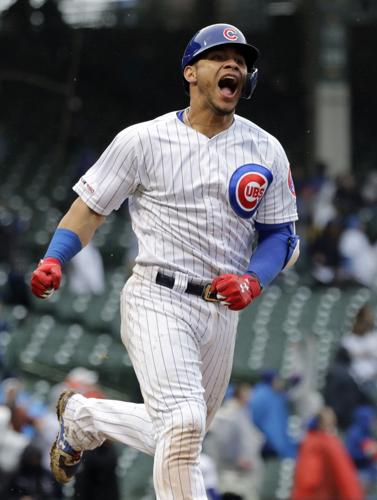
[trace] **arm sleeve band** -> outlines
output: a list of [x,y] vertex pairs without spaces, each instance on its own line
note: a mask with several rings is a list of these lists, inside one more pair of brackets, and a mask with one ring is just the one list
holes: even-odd
[[285,266],[290,254],[290,241],[292,238],[297,242],[297,237],[294,233],[294,223],[289,223],[272,225],[255,223],[255,226],[259,234],[258,244],[253,254],[252,254],[248,268],[248,273],[253,274],[258,278],[262,287],[267,286],[280,272]]
[[82,244],[78,235],[74,232],[68,229],[58,228],[55,232],[51,240],[48,248],[44,257],[44,258],[51,257],[58,259],[62,265],[69,261],[73,257],[82,249]]

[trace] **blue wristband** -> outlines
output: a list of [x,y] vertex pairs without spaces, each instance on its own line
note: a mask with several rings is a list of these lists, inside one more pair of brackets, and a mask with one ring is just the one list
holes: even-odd
[[45,258],[50,257],[58,259],[61,263],[63,265],[75,256],[82,248],[82,244],[78,235],[74,232],[68,229],[58,228],[55,232],[51,240],[48,248],[44,257]]

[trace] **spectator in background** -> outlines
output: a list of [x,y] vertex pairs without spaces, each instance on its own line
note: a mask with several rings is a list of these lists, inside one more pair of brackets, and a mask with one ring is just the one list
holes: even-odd
[[338,214],[342,217],[346,217],[355,213],[355,210],[360,210],[363,206],[363,199],[361,193],[360,184],[352,174],[345,174],[337,177],[337,188],[334,197],[334,201]]
[[19,464],[20,458],[23,451],[29,442],[29,439],[24,435],[14,430],[11,426],[11,410],[6,406],[0,404],[0,498],[4,499],[4,486],[7,482],[10,474],[14,473]]
[[358,215],[350,215],[345,220],[345,228],[340,237],[339,242],[339,252],[341,256],[343,264],[343,272],[346,279],[351,280],[358,284],[368,287],[376,289],[377,269],[377,257],[376,252],[367,235],[362,221]]
[[348,429],[345,436],[345,442],[349,453],[359,473],[359,477],[363,485],[365,493],[367,498],[375,499],[377,492],[377,442],[374,436],[376,429],[377,419],[376,410],[371,406],[366,405],[358,407],[354,412],[352,423]]
[[320,285],[335,285],[342,280],[341,270],[342,264],[342,258],[339,249],[339,242],[343,228],[340,219],[336,218],[329,221],[324,228],[313,240],[309,246],[309,251],[312,263],[312,276]]
[[68,271],[67,275],[69,288],[72,293],[76,295],[100,295],[104,293],[105,289],[105,277],[103,260],[100,252],[93,242],[89,242],[68,264]]
[[295,458],[297,451],[297,443],[289,436],[288,429],[289,407],[286,382],[274,370],[270,370],[263,373],[260,381],[255,385],[248,405],[249,407],[250,417],[254,423],[263,434],[265,441],[262,451],[262,455],[266,460],[270,457],[291,458]]
[[362,197],[365,205],[371,208],[377,208],[377,170],[375,169],[366,173],[366,180],[363,184],[361,188]]
[[351,423],[354,410],[359,406],[370,402],[370,399],[357,382],[351,372],[351,356],[347,349],[340,347],[337,352],[327,374],[323,394],[326,405],[332,408],[336,415],[339,428],[344,431]]
[[211,426],[205,442],[205,450],[216,462],[219,478],[219,489],[222,494],[228,493],[237,494],[245,500],[257,500],[262,479],[263,467],[260,452],[263,441],[263,436],[251,422],[248,407],[251,388],[249,384],[241,383],[236,386],[231,397],[225,401],[219,410]]
[[90,370],[84,367],[76,367],[69,372],[66,377],[64,381],[64,388],[61,388],[61,390],[68,388],[87,397],[101,398],[105,398],[105,394],[100,387],[98,381],[99,380],[98,373],[92,370]]
[[368,395],[375,403],[377,400],[377,331],[375,327],[374,313],[370,305],[366,303],[358,312],[356,316],[352,327],[352,331],[344,336],[342,340],[341,345],[349,352],[351,360],[351,371],[356,380]]
[[332,178],[327,174],[327,165],[321,162],[317,162],[314,174],[307,179],[305,183],[305,192],[312,192],[310,212],[311,217],[307,222],[311,222],[315,230],[323,230],[326,225],[337,216],[337,214],[334,203],[334,197],[336,190],[336,184]]
[[[300,223],[308,226],[313,224],[315,228],[321,228],[328,219],[334,217],[334,208],[332,203],[334,190],[334,183],[327,173],[327,166],[321,162],[317,162],[311,174],[298,171],[295,174],[295,181],[297,197],[298,210],[300,214]],[[317,210],[325,210],[324,217],[317,217]],[[317,202],[320,197],[321,203]],[[324,223],[320,222],[324,219]],[[329,207],[329,213],[327,213]],[[318,226],[316,218],[318,220]]]
[[30,443],[25,448],[21,455],[19,467],[11,476],[5,489],[1,496],[2,500],[56,500],[61,498],[61,491],[50,471],[44,468],[42,464],[42,453],[39,447]]
[[20,432],[31,438],[35,436],[39,418],[43,415],[45,408],[42,402],[34,400],[25,388],[22,380],[16,377],[11,377],[2,381],[0,388],[0,402],[8,407],[11,412],[11,426],[16,432]]
[[362,488],[357,475],[356,469],[347,451],[342,442],[336,435],[336,418],[332,408],[324,407],[318,415],[314,417],[310,423],[308,431],[301,444],[298,454],[291,500],[363,500],[364,496]]

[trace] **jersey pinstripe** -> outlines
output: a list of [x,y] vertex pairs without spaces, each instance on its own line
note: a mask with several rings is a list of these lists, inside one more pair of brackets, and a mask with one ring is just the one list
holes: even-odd
[[[289,164],[283,148],[275,138],[248,120],[237,115],[229,128],[210,139],[184,124],[177,116],[175,111],[152,120],[128,127],[119,133],[98,160],[78,182],[73,188],[87,205],[98,213],[105,215],[119,208],[125,199],[129,197],[129,206],[133,227],[139,242],[139,254],[136,261],[140,264],[154,265],[187,273],[195,277],[210,279],[221,273],[243,274],[250,260],[254,231],[254,220],[267,225],[297,220],[296,202],[288,184]],[[228,199],[228,186],[231,175],[240,165],[256,163],[270,169],[274,179],[251,219],[242,219],[233,211]]]

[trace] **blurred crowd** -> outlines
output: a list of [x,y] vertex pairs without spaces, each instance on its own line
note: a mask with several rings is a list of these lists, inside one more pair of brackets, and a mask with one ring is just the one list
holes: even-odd
[[340,175],[334,178],[328,174],[326,165],[318,163],[313,174],[297,182],[299,221],[299,230],[303,245],[304,265],[315,283],[327,286],[361,285],[376,290],[377,284],[377,171],[372,169],[366,174],[356,172]]
[[[289,464],[287,495],[280,497],[293,500],[375,500],[377,496],[377,330],[372,308],[367,302],[358,312],[350,330],[343,337],[327,375],[323,390],[309,394],[304,386],[306,373],[293,373],[287,377],[272,369],[263,370],[253,382],[233,381],[230,385],[223,403],[210,427],[205,440],[200,462],[209,500],[272,500],[275,496],[265,497],[268,466],[277,462]],[[62,500],[66,498],[85,500],[122,500],[117,473],[118,454],[114,445],[108,442],[95,451],[86,452],[81,469],[74,482],[72,495],[67,497],[65,491],[54,480],[49,470],[49,451],[57,432],[58,424],[55,413],[56,400],[63,389],[70,388],[88,397],[105,398],[106,395],[99,385],[97,372],[80,367],[70,370],[63,382],[50,387],[48,399],[41,400],[27,390],[21,377],[7,375],[0,383],[0,499],[5,500]]]
[[[49,451],[58,431],[58,422],[55,409],[59,395],[65,389],[70,388],[88,397],[106,398],[98,383],[98,374],[81,366],[70,371],[63,382],[51,387],[46,401],[30,392],[21,377],[14,376],[3,379],[0,388],[0,496],[1,500],[61,500],[67,497],[61,485],[56,482],[50,471],[50,462]],[[68,498],[84,500],[102,500],[106,498],[120,500],[118,480],[116,473],[118,454],[111,442],[106,442],[99,448],[84,455],[81,469],[75,480],[72,495]]]
[[[290,463],[291,476],[287,478],[289,495],[280,497],[296,500],[375,500],[377,496],[377,330],[372,307],[368,303],[360,308],[350,330],[343,336],[327,375],[323,389],[319,392],[313,391],[309,400],[306,388],[304,392],[299,389],[304,383],[305,373],[297,373],[285,379],[274,370],[264,371],[253,385],[243,382],[230,387],[229,392],[210,429],[205,442],[204,452],[212,461],[217,474],[216,486],[219,498],[234,498],[248,500],[258,500],[265,497],[261,495],[269,462],[278,460]],[[213,479],[210,486],[214,488]]]

